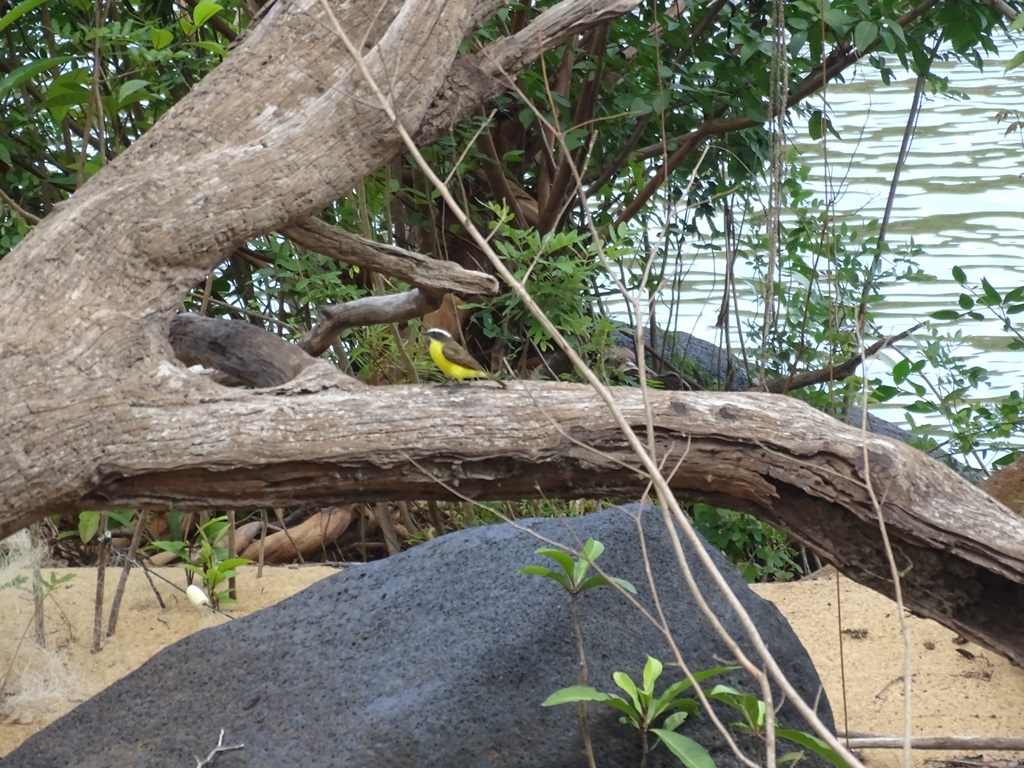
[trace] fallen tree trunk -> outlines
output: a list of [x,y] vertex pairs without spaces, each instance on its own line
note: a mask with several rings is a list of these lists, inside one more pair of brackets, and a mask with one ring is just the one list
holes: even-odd
[[[124,404],[122,437],[110,436],[86,462],[96,470],[74,507],[200,508],[361,502],[400,499],[638,498],[648,482],[608,411],[588,388],[576,385],[515,382],[504,392],[483,384],[461,387],[378,387],[339,391],[320,381],[252,392],[223,388],[182,370],[180,389],[191,395],[144,405]],[[792,399],[775,395],[648,392],[656,454],[679,497],[750,512],[808,544],[852,579],[891,596],[892,584],[879,530],[879,510],[884,518],[900,572],[907,606],[1022,664],[1024,659],[1024,520],[920,451],[892,440],[858,432]],[[640,391],[621,387],[614,394],[632,429],[644,435],[648,416]],[[29,522],[3,509],[1,534]]]

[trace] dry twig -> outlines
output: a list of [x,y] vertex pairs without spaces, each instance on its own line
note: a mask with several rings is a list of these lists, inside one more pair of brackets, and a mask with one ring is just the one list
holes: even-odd
[[211,765],[217,754],[230,751],[242,749],[245,745],[242,743],[235,745],[223,745],[225,730],[222,728],[219,735],[218,742],[215,748],[209,753],[205,759],[201,759],[195,755],[197,763],[195,768],[202,768]]

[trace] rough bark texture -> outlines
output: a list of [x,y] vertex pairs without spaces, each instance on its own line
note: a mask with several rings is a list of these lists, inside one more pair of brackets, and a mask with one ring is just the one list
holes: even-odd
[[[245,239],[303,221],[400,151],[400,142],[338,38],[319,0],[277,2],[233,54],[160,121],[144,138],[87,183],[0,262],[0,376],[6,384],[1,401],[6,440],[0,448],[0,531],[8,532],[52,512],[81,507],[83,491],[95,485],[96,456],[119,460],[112,446],[150,439],[156,426],[149,416],[168,405],[200,402],[182,377],[168,341],[168,329],[183,294]],[[458,44],[499,6],[495,0],[422,0],[382,5],[374,0],[333,3],[335,14],[351,39],[364,42],[364,57],[371,74],[387,88],[401,120],[414,132],[437,99],[455,62]],[[630,7],[619,0],[604,3],[567,0],[558,7],[563,30]],[[466,115],[450,109],[446,115],[449,126]],[[539,53],[534,35],[523,49]],[[263,444],[254,457],[268,453],[273,446]]]
[[[485,383],[469,388],[366,388],[316,360],[276,388],[248,392],[220,386],[176,361],[168,337],[174,311],[187,289],[248,238],[304,219],[394,155],[401,147],[315,0],[277,2],[237,51],[134,147],[77,192],[0,263],[0,405],[5,437],[0,443],[0,537],[54,512],[108,505],[235,507],[413,498],[636,497],[647,483],[602,403],[585,387],[524,383],[502,392]],[[658,453],[679,494],[757,513],[815,546],[850,576],[886,593],[892,588],[867,485],[869,477],[894,542],[910,607],[1024,663],[1024,521],[917,451],[883,438],[866,437],[781,396],[661,393],[647,393]],[[468,0],[427,0],[382,6],[375,0],[332,4],[352,40],[365,40],[368,67],[390,90],[403,122],[413,131],[437,130],[423,119],[452,94],[450,76],[471,71],[455,52],[460,42],[497,4]],[[568,25],[629,6],[565,1],[543,17],[546,31],[506,40],[503,57],[511,65],[539,52],[538,41],[557,41],[551,18]],[[616,393],[633,427],[646,435],[642,394],[633,389]]]

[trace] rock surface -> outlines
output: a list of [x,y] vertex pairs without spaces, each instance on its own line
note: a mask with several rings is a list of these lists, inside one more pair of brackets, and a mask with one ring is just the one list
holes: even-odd
[[[454,533],[392,558],[343,571],[262,612],[198,633],[173,646],[29,740],[0,763],[6,768],[74,766],[184,766],[209,753],[223,727],[225,744],[245,743],[244,749],[216,755],[216,768],[239,766],[581,766],[585,765],[573,705],[541,708],[539,703],[553,690],[579,682],[566,592],[549,580],[517,573],[525,564],[552,564],[532,553],[546,544],[524,530],[576,547],[592,536],[607,546],[599,566],[635,584],[646,607],[651,605],[637,531],[638,508],[629,506],[570,520],[533,520]],[[612,589],[600,588],[584,593],[579,602],[592,685],[613,691],[612,673],[621,669],[638,681],[648,653],[668,662],[672,657],[663,637]],[[692,670],[716,666],[730,655],[706,624],[680,578],[659,511],[646,510],[641,517],[651,568],[667,623]],[[751,593],[723,560],[715,555],[787,674],[807,701],[816,700],[820,683],[807,654],[775,607]],[[590,705],[591,730],[599,766],[639,765],[640,747],[636,732],[618,723],[616,713]],[[709,749],[718,766],[739,765],[706,716],[681,729]],[[691,566],[713,610],[736,637],[741,632],[729,609],[714,594],[699,565]],[[739,672],[713,681],[753,691],[751,683]],[[657,748],[648,765],[679,765],[664,747]],[[788,704],[779,714],[784,725],[805,728]],[[659,690],[681,675],[667,665]],[[827,701],[820,697],[818,710],[831,725]],[[749,755],[757,759],[756,744],[741,741]]]

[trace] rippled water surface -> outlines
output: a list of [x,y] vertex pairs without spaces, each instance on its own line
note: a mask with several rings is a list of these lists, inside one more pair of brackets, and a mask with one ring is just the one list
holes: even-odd
[[[1006,123],[996,124],[997,112],[1024,108],[1024,68],[1003,75],[1003,62],[990,61],[982,73],[968,65],[938,64],[937,69],[966,99],[926,96],[907,164],[903,171],[888,235],[889,243],[913,240],[925,250],[919,266],[939,279],[935,282],[906,284],[886,293],[879,320],[888,334],[904,330],[940,308],[955,308],[961,289],[950,277],[953,266],[963,267],[972,281],[985,277],[1001,292],[1024,284],[1024,153],[1019,132],[1005,137]],[[888,88],[880,83],[876,71],[869,69],[854,74],[848,83],[832,86],[828,96],[832,119],[843,140],[830,139],[827,146],[837,199],[836,209],[839,220],[881,219],[915,87],[915,78],[906,74]],[[686,263],[678,276],[684,316],[676,327],[715,340],[714,320],[721,291],[721,263],[709,257]],[[968,341],[965,350],[976,363],[998,374],[980,396],[998,397],[1021,386],[1020,369],[1024,353],[1005,351],[1007,338],[997,320],[959,325]],[[806,151],[804,159],[814,167],[812,182],[824,198],[824,161],[820,147],[806,139],[806,129],[798,124],[793,137]],[[873,375],[900,358],[891,353],[870,368]]]

